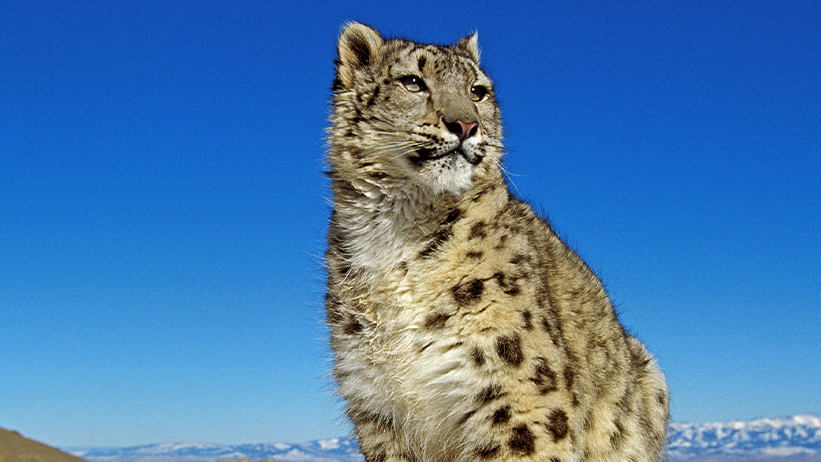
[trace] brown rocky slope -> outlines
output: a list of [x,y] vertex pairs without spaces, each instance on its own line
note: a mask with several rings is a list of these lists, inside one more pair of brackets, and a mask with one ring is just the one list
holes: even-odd
[[0,427],[0,462],[86,462],[82,459],[41,443],[31,440],[22,436],[17,432],[5,430]]

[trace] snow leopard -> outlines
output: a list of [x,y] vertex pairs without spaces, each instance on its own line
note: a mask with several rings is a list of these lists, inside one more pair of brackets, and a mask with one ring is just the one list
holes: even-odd
[[541,461],[545,462],[656,461],[661,457],[668,418],[668,392],[663,374],[645,347],[622,327],[600,279],[530,206],[511,194],[502,164],[502,127],[493,83],[481,67],[476,33],[446,47],[384,37],[378,31],[361,23],[348,23],[339,35],[327,154],[332,202],[326,254],[327,282],[325,305],[338,389],[366,462]]

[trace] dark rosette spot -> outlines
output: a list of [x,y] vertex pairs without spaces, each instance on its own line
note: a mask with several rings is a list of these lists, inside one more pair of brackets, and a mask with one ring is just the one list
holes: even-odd
[[485,460],[495,458],[500,451],[499,445],[494,443],[489,443],[485,445],[480,447],[476,451],[477,456],[481,459]]
[[360,333],[364,326],[358,321],[352,319],[344,326],[343,331],[345,335],[354,335]]
[[471,356],[476,366],[481,366],[485,364],[485,357],[484,353],[480,348],[476,347],[475,349],[474,347],[471,353]]
[[425,319],[424,327],[430,329],[440,329],[444,327],[450,317],[449,315],[442,313],[432,313]]
[[536,366],[534,372],[534,376],[530,379],[536,386],[540,394],[546,394],[557,390],[556,379],[555,374],[550,367],[547,360],[541,356],[536,359]]
[[493,277],[495,278],[498,284],[502,290],[504,294],[511,296],[515,296],[519,294],[521,290],[516,278],[510,277],[504,274],[500,273],[496,273]]
[[554,441],[558,441],[564,439],[567,435],[569,431],[569,427],[567,414],[562,409],[556,409],[551,412],[548,418],[546,425],[548,432],[552,434]]
[[501,397],[505,394],[502,390],[501,386],[497,384],[493,384],[486,387],[477,394],[476,398],[476,402],[484,404],[492,401],[497,399]]
[[493,425],[498,425],[506,423],[510,420],[511,416],[511,410],[510,406],[506,405],[495,411],[491,417],[491,421]]
[[463,306],[477,302],[482,296],[484,289],[484,284],[482,280],[474,279],[460,285],[455,286],[452,290],[453,295],[456,302]]
[[523,354],[522,350],[521,339],[517,333],[510,336],[502,336],[497,338],[496,345],[496,350],[501,359],[511,365],[516,366],[520,366],[523,360]]
[[535,436],[524,423],[512,429],[512,435],[508,445],[515,454],[522,456],[527,456],[533,454],[535,451]]

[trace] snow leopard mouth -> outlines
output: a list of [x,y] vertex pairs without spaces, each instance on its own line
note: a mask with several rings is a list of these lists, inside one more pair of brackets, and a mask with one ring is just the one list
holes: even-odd
[[458,147],[453,150],[437,153],[437,150],[431,149],[420,148],[416,150],[416,155],[409,158],[409,160],[414,164],[418,166],[426,162],[432,161],[450,156],[461,156],[468,162],[473,165],[479,164],[482,160],[482,156],[467,152],[461,149],[461,147]]

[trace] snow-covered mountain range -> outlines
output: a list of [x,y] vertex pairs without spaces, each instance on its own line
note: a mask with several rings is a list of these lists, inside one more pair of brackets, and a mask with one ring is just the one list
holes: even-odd
[[364,458],[359,452],[356,440],[349,438],[333,438],[297,444],[286,443],[225,445],[206,443],[193,443],[161,444],[121,448],[97,448],[69,449],[68,452],[92,462],[212,462],[245,458],[253,460],[273,459],[279,462],[295,461],[306,462],[363,462]]
[[[794,417],[722,423],[671,423],[668,434],[667,454],[669,461],[781,461],[821,462],[821,418],[809,414]],[[221,460],[248,458],[253,460],[273,459],[279,462],[362,462],[364,458],[358,453],[356,440],[348,438],[335,438],[299,444],[280,443],[268,444],[223,445],[200,443],[163,444],[123,448],[98,448],[68,449],[71,453],[92,462],[214,462]]]
[[791,457],[803,460],[821,460],[821,417],[806,415],[800,415],[787,418],[763,419],[722,423],[695,424],[691,423],[672,423],[668,430],[667,451],[670,459],[690,459],[694,460],[709,458],[714,461],[717,455],[727,459],[735,457],[739,460],[762,460],[770,458],[774,460],[784,460]]

